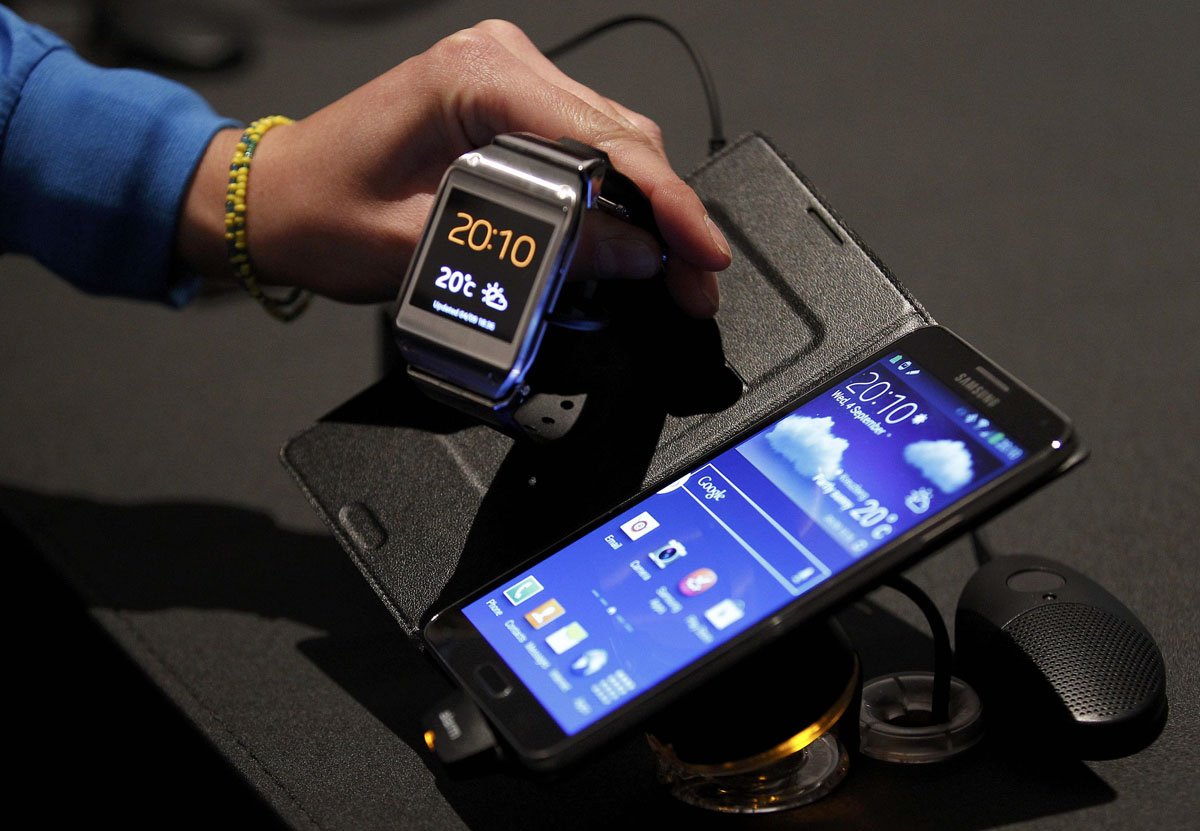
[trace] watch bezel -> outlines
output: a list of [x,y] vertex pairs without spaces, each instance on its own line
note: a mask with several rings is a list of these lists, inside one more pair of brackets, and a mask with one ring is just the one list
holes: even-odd
[[[526,373],[538,347],[544,327],[543,318],[556,299],[562,280],[564,267],[573,253],[587,199],[587,185],[581,174],[494,145],[463,155],[450,167],[439,186],[434,207],[406,275],[394,324],[401,349],[410,364],[473,392],[498,400],[508,395]],[[450,195],[456,189],[516,210],[553,226],[547,245],[554,255],[543,258],[511,341],[466,328],[461,323],[413,305],[410,301],[431,246],[431,237],[438,226]]]

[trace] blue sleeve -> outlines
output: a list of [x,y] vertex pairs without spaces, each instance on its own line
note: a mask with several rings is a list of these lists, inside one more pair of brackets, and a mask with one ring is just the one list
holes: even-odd
[[172,268],[175,229],[191,176],[215,131],[237,123],[217,116],[199,95],[177,83],[141,71],[102,69],[83,61],[62,39],[0,7],[0,251],[27,253],[86,292],[143,298],[182,306],[195,293],[195,279],[179,279]]

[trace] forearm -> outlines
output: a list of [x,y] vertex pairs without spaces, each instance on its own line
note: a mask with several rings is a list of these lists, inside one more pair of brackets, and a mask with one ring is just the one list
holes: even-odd
[[86,63],[49,32],[29,25],[4,9],[2,20],[11,57],[24,62],[20,75],[5,75],[12,92],[0,153],[0,249],[29,254],[82,289],[94,293],[115,294],[180,304],[190,296],[190,285],[174,278],[174,239],[181,206],[189,180],[216,129],[232,123],[215,115],[199,95],[166,79],[131,70],[104,70]]

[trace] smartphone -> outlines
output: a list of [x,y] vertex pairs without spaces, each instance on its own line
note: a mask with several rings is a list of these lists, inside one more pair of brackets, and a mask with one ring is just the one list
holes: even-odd
[[944,327],[930,326],[907,335],[721,446],[700,463],[676,472],[431,619],[423,631],[430,651],[458,683],[470,693],[509,750],[530,768],[553,769],[596,747],[790,628],[859,595],[944,541],[992,515],[1085,458],[1070,424],[1058,411]]

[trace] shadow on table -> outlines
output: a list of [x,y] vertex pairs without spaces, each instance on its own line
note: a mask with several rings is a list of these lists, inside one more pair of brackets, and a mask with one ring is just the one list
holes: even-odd
[[[287,618],[329,633],[297,644],[299,650],[431,766],[441,794],[470,827],[526,824],[535,813],[539,824],[582,828],[643,825],[648,822],[749,823],[768,828],[803,822],[816,827],[883,826],[890,828],[929,826],[981,829],[1079,809],[1115,799],[1114,792],[1079,761],[1047,761],[1040,753],[1012,754],[991,741],[958,759],[939,765],[904,767],[858,759],[847,781],[825,801],[790,813],[752,817],[715,816],[675,803],[654,783],[652,759],[641,736],[633,733],[565,774],[548,780],[502,770],[453,779],[437,766],[421,740],[420,713],[449,687],[447,682],[404,636],[334,543],[327,537],[281,530],[265,515],[229,506],[197,504],[114,505],[0,487],[0,504],[19,520],[19,524],[91,604],[123,611],[151,611],[184,607],[247,611],[263,617]],[[839,617],[858,646],[868,676],[893,669],[927,666],[930,647],[928,637],[868,602],[846,610]]]

